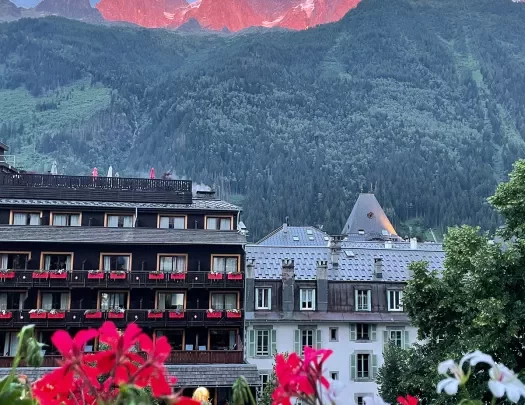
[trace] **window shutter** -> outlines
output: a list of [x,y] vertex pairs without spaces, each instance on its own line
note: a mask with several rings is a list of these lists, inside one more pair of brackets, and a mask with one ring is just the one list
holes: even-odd
[[377,376],[378,368],[378,362],[377,355],[371,355],[372,367],[372,378],[375,380]]
[[389,342],[388,331],[383,331],[383,348],[384,350],[387,346]]
[[277,354],[277,336],[276,338],[277,332],[276,334],[277,330],[276,329],[272,329],[271,332],[271,355],[273,356]]
[[321,329],[317,329],[316,332],[316,340],[315,345],[317,349],[321,349],[322,347],[322,331]]
[[377,339],[377,326],[375,325],[370,325],[370,338],[372,341],[376,341]]
[[267,289],[268,293],[268,310],[271,310],[272,308],[271,294],[272,290],[273,289],[269,288]]
[[316,310],[316,291],[314,288],[312,291],[312,310]]
[[357,364],[356,354],[351,354],[350,359],[350,375],[352,380],[356,380],[357,372]]
[[370,311],[371,311],[371,290],[368,290],[367,293],[367,310]]
[[301,343],[300,342],[301,338],[300,333],[302,332],[298,329],[294,330],[294,351],[299,355],[301,355],[302,351]]
[[400,291],[399,294],[399,301],[400,309],[403,310],[403,291]]
[[357,331],[356,324],[350,324],[350,340],[353,341],[357,340]]
[[392,307],[391,306],[391,294],[390,290],[388,290],[386,291],[387,299],[387,310],[390,311]]
[[255,357],[255,332],[253,329],[249,331],[249,341],[248,356],[251,357]]
[[410,347],[409,333],[408,331],[404,331],[403,333],[404,337],[404,343],[403,347],[406,349]]
[[358,311],[358,290],[354,290],[355,302],[355,311]]

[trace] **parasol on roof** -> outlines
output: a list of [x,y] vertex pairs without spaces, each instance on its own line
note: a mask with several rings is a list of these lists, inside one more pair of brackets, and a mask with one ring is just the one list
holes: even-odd
[[56,175],[58,174],[57,161],[55,161],[57,160],[53,161],[51,169],[51,173],[52,175]]
[[111,165],[108,170],[107,178],[108,177],[113,177],[113,168]]
[[92,176],[94,177],[98,177],[98,169],[95,167],[92,172]]
[[150,179],[155,179],[155,169],[152,167],[150,171]]

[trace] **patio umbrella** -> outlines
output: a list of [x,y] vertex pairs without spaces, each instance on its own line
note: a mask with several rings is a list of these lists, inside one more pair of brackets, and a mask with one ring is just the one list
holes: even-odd
[[150,173],[150,179],[155,179],[155,169],[153,168],[151,168]]
[[108,177],[113,177],[113,169],[111,165],[108,170],[107,178]]
[[95,167],[92,172],[92,176],[94,177],[98,177],[98,169]]
[[51,174],[53,175],[57,175],[58,173],[57,162],[55,161],[57,160],[53,161],[51,169]]

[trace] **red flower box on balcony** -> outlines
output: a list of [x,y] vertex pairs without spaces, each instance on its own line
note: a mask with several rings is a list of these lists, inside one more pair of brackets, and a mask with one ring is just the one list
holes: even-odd
[[86,313],[85,316],[86,319],[101,319],[102,317],[102,312],[94,312],[92,313]]
[[150,273],[149,272],[148,279],[153,280],[164,280],[164,273]]
[[172,311],[174,312],[169,312],[169,318],[172,319],[183,319],[185,317],[185,313],[183,312],[178,312]]
[[241,318],[241,313],[239,312],[235,313],[237,312],[231,312],[227,311],[226,316],[227,314],[227,318]]
[[46,318],[48,314],[45,312],[41,313],[30,313],[29,315],[30,319],[46,319]]
[[124,317],[125,313],[120,313],[108,312],[108,319],[124,319]]
[[228,275],[228,279],[231,280],[242,280],[243,278],[242,273],[231,273],[229,274]]
[[8,312],[4,314],[0,313],[0,319],[12,319],[13,315],[12,312]]
[[50,273],[49,276],[50,279],[67,279],[67,273],[65,272],[63,273]]
[[88,273],[88,279],[104,279],[105,274],[102,272],[98,272],[94,273]]
[[110,273],[110,279],[115,280],[122,280],[127,278],[127,274],[125,273],[122,274],[118,273]]
[[49,275],[49,273],[47,272],[33,272],[32,277],[34,279],[48,279]]
[[212,319],[218,319],[222,318],[222,311],[215,311],[213,312],[207,312],[207,318]]
[[217,274],[213,274],[209,273],[208,275],[208,279],[211,280],[222,280],[223,278],[223,274],[221,273]]
[[47,318],[50,319],[65,319],[66,314],[64,313],[66,312],[61,312],[63,313],[59,313],[53,314],[49,313]]
[[170,279],[173,280],[185,280],[186,276],[186,274],[184,273],[173,273],[170,275]]
[[8,272],[0,272],[0,279],[11,279],[15,278],[15,273],[14,271],[10,271]]
[[163,312],[149,312],[147,317],[150,319],[162,319],[164,314]]

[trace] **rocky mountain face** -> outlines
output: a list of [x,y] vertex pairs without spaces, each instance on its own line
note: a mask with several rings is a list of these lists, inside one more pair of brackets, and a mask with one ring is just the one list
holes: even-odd
[[306,29],[313,26],[339,20],[351,9],[357,6],[360,0],[201,0],[189,4],[184,0],[102,0],[96,6],[105,19],[111,21],[124,21],[151,28],[177,28],[194,18],[201,27],[214,30],[226,29],[230,31],[239,31],[249,27],[279,27],[298,30]]
[[17,19],[21,17],[21,10],[14,4],[9,0],[0,0],[0,21],[9,21]]
[[34,10],[39,13],[43,13],[45,15],[58,15],[63,17],[93,22],[103,20],[98,10],[93,8],[88,0],[42,0],[35,8]]

